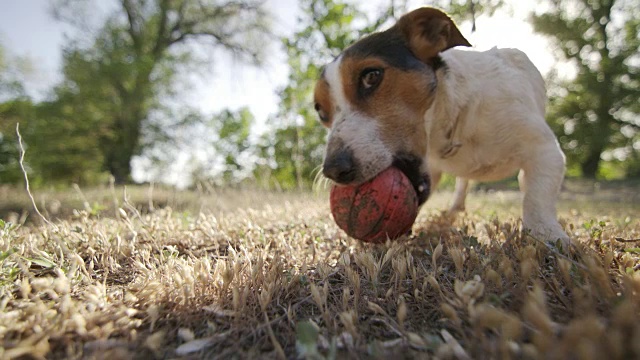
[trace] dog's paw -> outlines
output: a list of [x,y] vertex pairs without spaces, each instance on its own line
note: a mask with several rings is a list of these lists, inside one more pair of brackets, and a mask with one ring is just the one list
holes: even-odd
[[453,204],[447,211],[447,215],[452,216],[454,216],[458,214],[459,213],[466,211],[465,205],[463,204]]
[[570,253],[575,248],[575,244],[573,243],[571,239],[558,225],[557,228],[553,228],[550,230],[533,230],[529,231],[529,235],[533,237],[533,238],[546,244],[551,248],[557,249],[563,253]]
[[558,250],[562,253],[563,253],[567,254],[572,253],[575,248],[575,245],[569,237],[565,234],[562,234],[565,236],[557,237],[555,241],[547,241],[548,245]]

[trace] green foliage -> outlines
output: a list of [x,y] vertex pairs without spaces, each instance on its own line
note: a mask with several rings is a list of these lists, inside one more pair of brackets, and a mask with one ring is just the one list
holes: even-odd
[[29,71],[29,61],[25,59],[15,58],[10,56],[0,44],[0,183],[17,183],[22,177],[18,161],[19,157],[19,148],[15,131],[17,122],[31,114],[33,106],[30,100],[25,95],[23,84],[23,75]]
[[30,100],[26,99],[15,99],[0,104],[0,183],[17,183],[22,177],[19,162],[19,155],[20,153],[16,133],[16,123],[31,113],[33,106]]
[[89,113],[82,110],[91,104],[68,100],[44,101],[35,105],[29,98],[20,98],[0,104],[0,150],[0,183],[16,183],[22,181],[23,176],[18,162],[20,154],[15,125],[19,123],[25,151],[25,165],[33,185],[38,185],[46,181],[51,184],[63,179],[81,184],[94,183],[106,176],[102,170],[101,154],[95,145],[95,138],[92,134],[96,131],[97,123],[84,115]]
[[255,118],[247,106],[236,110],[225,109],[207,118],[200,114],[193,115],[202,118],[188,132],[191,141],[188,150],[192,155],[189,163],[191,167],[190,170],[191,184],[199,187],[203,185],[225,186],[234,186],[244,182],[252,182],[251,176],[256,162],[256,137],[253,133],[255,125]]
[[250,136],[251,128],[254,124],[255,120],[248,108],[243,108],[236,112],[226,110],[214,116],[212,126],[216,130],[218,138],[214,145],[218,157],[223,159],[222,181],[227,184],[237,182],[246,176],[247,167],[249,167],[248,160],[250,150],[253,150],[250,141]]
[[[19,249],[15,247],[8,247],[5,249],[0,249],[0,286],[4,286],[12,283],[17,277],[20,272],[20,268],[15,262],[11,260],[12,255],[18,252]],[[15,231],[17,227],[16,225],[9,222],[6,222],[0,218],[0,239],[2,239],[4,244],[11,244],[18,236]]]
[[638,175],[640,167],[638,152],[640,145],[639,99],[640,95],[640,66],[637,60],[640,55],[640,8],[625,0],[576,0],[564,2],[548,1],[549,9],[546,13],[532,15],[532,20],[535,30],[548,36],[557,47],[560,60],[568,61],[576,67],[577,74],[574,80],[552,76],[550,81],[553,85],[549,108],[549,119],[568,158],[569,168],[578,169],[581,175],[591,178],[612,176],[611,167],[602,168],[602,160],[621,163],[627,168],[627,175]]
[[93,117],[95,105],[71,94],[60,94],[56,100],[44,102],[37,104],[29,136],[25,137],[31,151],[27,151],[27,161],[34,171],[34,175],[39,183],[63,181],[69,181],[80,184],[91,184],[106,179],[108,175],[103,168],[103,155],[96,143],[97,136],[101,131],[105,131],[100,122],[99,118]]
[[318,346],[317,344],[319,336],[319,327],[312,321],[301,321],[297,323],[296,330],[296,348],[299,356],[308,359],[323,359],[322,355],[318,351]]
[[600,238],[607,225],[605,221],[597,221],[593,219],[589,220],[591,221],[586,222],[583,224],[583,228],[588,231],[592,239],[593,238]]

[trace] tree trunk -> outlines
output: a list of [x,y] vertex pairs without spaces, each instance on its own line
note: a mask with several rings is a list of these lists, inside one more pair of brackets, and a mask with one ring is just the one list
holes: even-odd
[[583,177],[591,179],[595,179],[597,176],[601,161],[601,155],[606,150],[613,132],[611,125],[612,121],[611,116],[608,112],[612,105],[611,104],[609,99],[604,94],[600,96],[600,105],[596,112],[598,120],[594,125],[593,132],[588,136],[587,140],[590,144],[586,158],[580,163]]
[[142,123],[146,116],[135,103],[135,101],[130,100],[130,106],[124,105],[122,110],[125,115],[115,120],[111,130],[115,137],[105,142],[102,150],[106,160],[106,168],[114,177],[117,184],[129,183],[132,181],[131,174],[131,161],[133,157],[138,151]]
[[[153,66],[148,66],[137,75],[135,79],[135,87],[130,91],[122,91],[118,93],[119,101],[120,105],[110,130],[114,137],[107,139],[103,142],[102,152],[106,160],[106,169],[114,176],[116,184],[132,183],[131,170],[131,160],[140,150],[139,146],[140,142],[141,128],[148,115],[148,112],[144,105],[148,96],[150,85],[150,79]],[[127,89],[123,84],[119,84],[115,88],[123,89]]]
[[591,149],[590,153],[584,161],[582,161],[580,165],[581,167],[583,177],[590,179],[595,179],[597,175],[599,168],[601,160],[601,150],[597,149]]
[[126,184],[131,182],[131,173],[130,158],[128,159],[121,157],[114,156],[114,157],[107,160],[108,161],[107,166],[108,170],[114,178],[116,184],[119,185]]
[[128,129],[125,129],[130,127],[128,126],[115,130],[117,138],[107,144],[103,150],[105,156],[107,169],[114,177],[116,184],[123,184],[131,182],[131,160],[134,154],[135,144],[136,141]]
[[610,21],[611,11],[614,1],[609,3],[603,3],[601,8],[593,10],[593,14],[600,25],[598,27],[599,32],[605,45],[599,50],[601,58],[599,66],[599,71],[602,76],[601,84],[608,84],[606,85],[597,85],[596,88],[599,99],[597,108],[595,109],[597,117],[597,121],[595,125],[595,131],[591,135],[590,147],[588,155],[584,161],[580,164],[583,176],[590,179],[596,179],[601,161],[601,156],[610,140],[613,131],[611,125],[613,122],[609,112],[613,105],[609,85],[612,78],[610,56],[608,45],[609,41],[606,27]]

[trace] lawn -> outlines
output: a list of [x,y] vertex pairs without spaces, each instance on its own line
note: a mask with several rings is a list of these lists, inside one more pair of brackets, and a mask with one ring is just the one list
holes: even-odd
[[561,222],[579,245],[573,253],[565,254],[550,249],[520,231],[519,193],[509,190],[476,191],[470,194],[466,213],[453,218],[443,215],[450,193],[437,191],[420,213],[411,236],[383,245],[366,245],[345,236],[331,220],[326,193],[282,193],[241,190],[200,189],[197,193],[145,188],[119,189],[35,193],[36,202],[53,225],[41,224],[35,214],[22,211],[26,200],[20,190],[0,189],[2,218],[0,225],[0,359],[169,359],[324,358],[469,359],[497,358],[618,359],[640,358],[640,200],[637,186],[595,186],[589,183],[568,183],[559,207]]

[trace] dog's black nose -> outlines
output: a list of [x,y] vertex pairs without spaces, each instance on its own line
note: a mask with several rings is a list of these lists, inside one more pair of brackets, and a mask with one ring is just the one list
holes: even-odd
[[346,184],[352,182],[356,177],[356,166],[353,157],[352,152],[348,150],[343,150],[326,159],[323,166],[323,174],[328,178],[338,183]]

